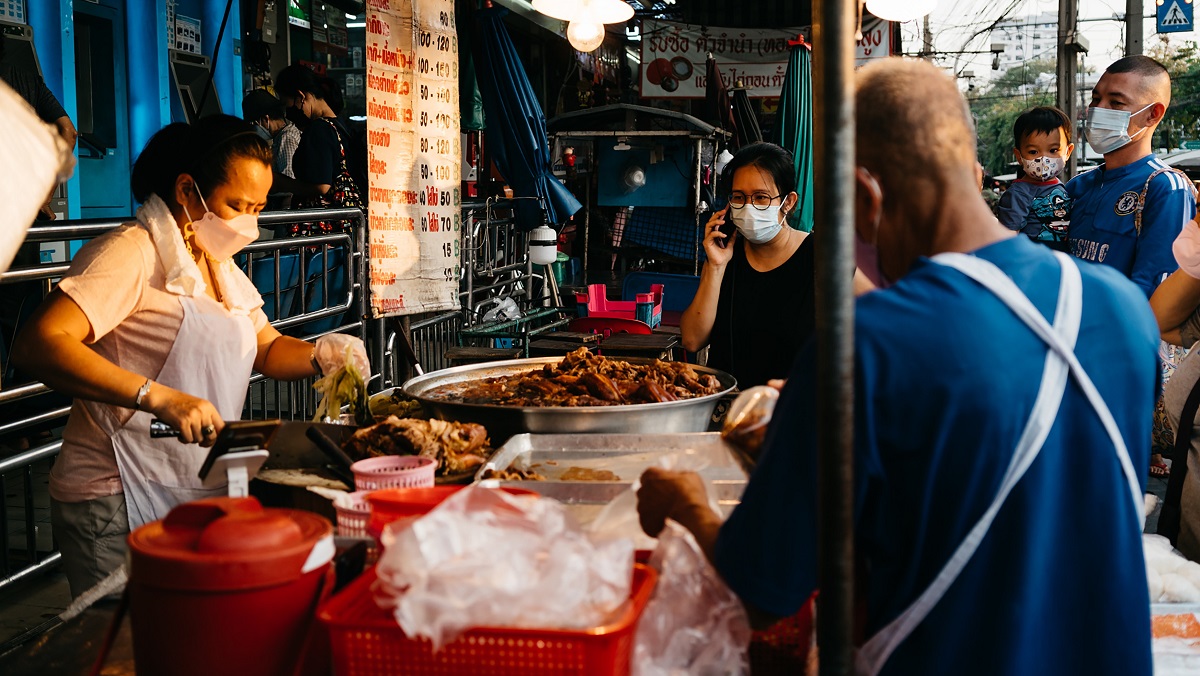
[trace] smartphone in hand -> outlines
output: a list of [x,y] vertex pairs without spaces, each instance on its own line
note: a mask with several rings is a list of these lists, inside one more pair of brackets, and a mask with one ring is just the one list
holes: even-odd
[[717,244],[723,248],[726,248],[731,241],[732,236],[736,230],[736,226],[731,221],[727,216],[723,223],[719,224],[718,231],[727,237],[723,240],[718,240]]

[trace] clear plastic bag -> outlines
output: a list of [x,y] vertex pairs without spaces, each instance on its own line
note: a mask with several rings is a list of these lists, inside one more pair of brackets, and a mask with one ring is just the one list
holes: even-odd
[[472,626],[580,629],[602,625],[630,596],[634,548],[628,540],[590,536],[582,530],[560,502],[531,496],[519,496],[475,486],[461,490],[423,517],[388,525],[383,534],[384,552],[377,567],[379,580],[374,590],[378,605],[391,609],[406,635],[429,638],[437,650]]
[[639,622],[635,643],[632,674],[638,676],[688,675],[693,676],[722,676],[749,673],[747,652],[752,634],[744,606],[706,559],[690,532],[675,522],[668,519],[649,564],[660,572],[658,585]]
[[[636,493],[641,483],[636,480],[632,486],[607,505],[591,524],[593,534],[616,538],[628,538],[639,550],[654,550],[649,562],[660,574],[654,593],[638,625],[633,668],[633,676],[700,675],[720,676],[749,673],[747,651],[751,637],[751,630],[742,604],[709,563],[689,531],[670,519],[657,539],[649,537],[642,531],[638,517]],[[655,464],[663,469],[702,473],[715,464],[712,457],[695,453],[664,454]],[[718,515],[722,512],[709,484],[705,481],[708,504]]]
[[732,404],[723,424],[722,437],[741,452],[738,459],[749,474],[755,465],[779,396],[779,391],[770,386],[756,386],[743,391]]

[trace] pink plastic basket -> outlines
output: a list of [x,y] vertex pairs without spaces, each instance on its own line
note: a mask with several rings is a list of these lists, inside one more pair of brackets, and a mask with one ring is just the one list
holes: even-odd
[[364,538],[369,537],[367,529],[370,517],[370,506],[365,497],[372,491],[358,491],[348,494],[344,497],[334,501],[334,506],[336,514],[338,534],[343,537]]
[[354,475],[356,490],[361,491],[368,491],[386,488],[418,488],[434,486],[434,477],[437,463],[434,459],[417,456],[385,456],[358,461],[350,467]]
[[[637,320],[636,301],[611,300],[607,298],[606,293],[607,288],[605,284],[593,284],[588,286],[588,292],[576,294],[577,302],[581,308],[586,308],[586,314],[581,316],[604,318],[617,318],[633,320]],[[646,322],[652,327],[658,326],[662,321],[663,291],[663,284],[652,284],[650,293],[653,297],[653,306],[651,322]]]

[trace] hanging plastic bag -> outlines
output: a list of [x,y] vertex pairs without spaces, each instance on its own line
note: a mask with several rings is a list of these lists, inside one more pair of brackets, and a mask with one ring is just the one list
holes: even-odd
[[[748,672],[747,650],[752,635],[742,603],[710,565],[691,534],[679,524],[669,520],[657,539],[649,537],[642,531],[637,512],[637,492],[640,487],[640,479],[607,505],[593,521],[589,529],[595,535],[610,538],[627,538],[640,550],[653,550],[649,563],[661,574],[656,589],[640,621],[635,647],[633,674],[642,676],[743,674]],[[653,464],[666,470],[704,473],[729,461],[698,449],[688,452],[664,454]],[[719,514],[723,513],[709,481],[705,481],[708,505]]]
[[424,517],[390,524],[383,533],[384,552],[377,567],[376,603],[391,610],[406,635],[427,637],[437,650],[467,629],[476,626],[578,629],[600,626],[630,598],[634,549],[628,540],[590,537],[559,502],[532,496],[518,496],[472,485],[457,492]]
[[754,468],[779,396],[779,390],[768,386],[756,386],[743,391],[732,404],[723,424],[721,436],[740,452],[738,459],[749,474]]
[[749,673],[747,651],[752,635],[744,606],[709,563],[690,532],[675,522],[668,520],[648,563],[660,573],[658,585],[640,620],[635,640],[632,674],[636,676],[661,676],[686,674],[690,676],[723,676]]

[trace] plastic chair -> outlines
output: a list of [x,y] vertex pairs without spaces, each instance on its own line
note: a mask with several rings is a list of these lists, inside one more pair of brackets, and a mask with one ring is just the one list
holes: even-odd
[[645,293],[650,290],[653,284],[663,284],[663,313],[675,313],[684,311],[691,303],[698,290],[699,276],[638,271],[627,273],[622,284],[622,300],[635,300],[637,293]]
[[299,253],[280,254],[280,276],[279,283],[282,288],[279,292],[279,317],[275,311],[275,298],[276,294],[274,273],[273,256],[254,260],[252,281],[262,296],[264,301],[263,310],[269,321],[274,321],[292,316],[296,310],[296,291],[299,285]]
[[652,331],[649,325],[643,322],[631,319],[592,317],[579,317],[571,320],[566,329],[571,332],[596,333],[601,334],[607,337],[617,333],[625,333],[635,335],[651,335]]

